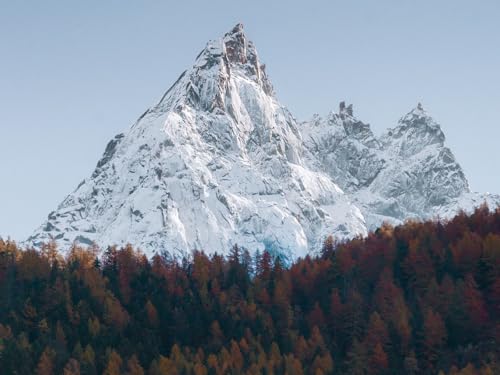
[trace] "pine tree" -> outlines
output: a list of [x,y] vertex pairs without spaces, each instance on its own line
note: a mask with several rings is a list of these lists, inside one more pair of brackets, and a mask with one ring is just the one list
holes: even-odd
[[103,375],[119,375],[123,372],[121,372],[121,368],[123,361],[121,357],[115,350],[111,350],[108,356],[108,361],[105,369],[103,373]]
[[429,308],[425,316],[424,325],[424,351],[426,360],[429,362],[431,369],[440,357],[442,348],[445,342],[447,335],[446,328],[442,319],[439,313],[435,313]]
[[386,372],[389,366],[388,357],[386,353],[383,348],[382,344],[379,341],[372,350],[371,355],[369,359],[369,374],[382,374]]
[[365,375],[367,370],[367,358],[366,351],[362,344],[356,339],[354,339],[351,349],[347,354],[347,359],[346,364],[348,371],[347,373],[353,375]]
[[127,370],[126,375],[144,375],[144,369],[142,368],[136,355],[134,354],[128,359],[127,364]]
[[63,375],[80,375],[80,366],[79,362],[75,359],[74,358],[70,358],[65,366],[63,370]]
[[56,352],[51,348],[50,347],[46,347],[41,356],[37,365],[36,372],[37,375],[50,375],[54,374],[54,363],[53,363]]

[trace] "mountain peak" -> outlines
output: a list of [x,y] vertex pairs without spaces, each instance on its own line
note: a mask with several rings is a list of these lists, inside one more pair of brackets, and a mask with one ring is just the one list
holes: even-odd
[[414,108],[404,116],[400,120],[400,125],[409,126],[416,127],[414,126],[427,127],[436,130],[440,130],[440,126],[428,112],[424,109],[423,105],[419,102],[415,108]]
[[238,38],[241,40],[246,40],[246,36],[244,31],[244,27],[242,23],[238,23],[229,31],[224,35],[224,39],[231,39]]
[[229,98],[234,92],[235,85],[230,84],[234,79],[257,83],[265,94],[274,97],[274,91],[265,71],[265,65],[260,63],[255,46],[245,35],[242,23],[238,24],[220,38],[209,41],[205,47],[196,57],[192,68],[186,70],[163,96],[155,108],[155,112],[164,112],[172,108],[182,108],[185,103],[194,108],[206,110],[210,112],[218,110],[232,110],[226,105]]
[[431,118],[428,114],[426,110],[424,108],[421,102],[418,102],[417,104],[405,117],[409,115],[419,118],[426,117]]
[[[230,63],[237,63],[246,64],[248,61],[248,52],[250,52],[256,56],[256,52],[254,47],[252,43],[249,43],[244,32],[243,28],[243,24],[238,23],[232,30],[224,35],[223,40],[224,45],[225,49],[225,53]],[[247,51],[249,49],[252,51]]]
[[226,34],[226,35],[233,34],[242,33],[244,31],[244,27],[243,23],[240,22],[236,24],[231,31]]
[[[218,39],[209,41],[206,46],[198,56],[197,55],[195,66],[206,66],[202,63],[206,62],[207,57],[216,58],[222,58],[225,63],[246,65],[247,64],[258,64],[257,53],[254,45],[245,35],[242,23],[238,23],[228,32],[223,35],[223,37]],[[212,67],[211,63],[208,67]]]
[[252,41],[248,39],[244,31],[242,23],[238,23],[232,30],[225,34],[222,40],[223,53],[230,65],[242,67],[246,74],[248,76],[259,84],[267,94],[272,95],[273,93],[273,89],[265,71],[265,64],[260,63],[256,47]]
[[353,115],[353,106],[352,104],[346,105],[345,101],[341,101],[339,104],[339,114],[341,118],[344,118],[346,114],[347,115],[352,117]]
[[424,109],[421,103],[418,103],[416,107],[414,108],[400,119],[398,125],[394,128],[389,129],[382,138],[385,145],[392,144],[393,149],[400,155],[409,156],[417,154],[429,146],[434,145],[440,147],[444,146],[445,136],[439,124]]

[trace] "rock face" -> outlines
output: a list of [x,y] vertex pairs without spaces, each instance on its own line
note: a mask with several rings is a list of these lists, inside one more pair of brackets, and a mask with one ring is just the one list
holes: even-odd
[[[129,130],[110,141],[94,172],[69,195],[26,242],[35,247],[54,239],[63,251],[75,243],[86,245],[94,243],[100,246],[132,244],[149,254],[162,251],[184,254],[198,248],[207,252],[226,252],[234,243],[253,251],[267,249],[288,257],[300,256],[319,249],[326,236],[331,235],[340,240],[365,234],[385,220],[398,223],[405,219],[452,215],[461,207],[470,209],[482,203],[485,197],[470,192],[466,178],[450,150],[444,146],[444,134],[420,105],[403,118],[398,125],[379,138],[375,137],[368,126],[353,116],[353,108],[342,103],[338,112],[300,124],[278,101],[253,44],[244,35],[242,25],[238,25],[220,40],[209,42],[190,69],[184,72],[158,103],[146,111]],[[498,196],[486,196],[491,205],[500,203]]]

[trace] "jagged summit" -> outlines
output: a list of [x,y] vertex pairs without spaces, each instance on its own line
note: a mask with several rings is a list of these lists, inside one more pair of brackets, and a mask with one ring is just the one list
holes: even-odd
[[[91,176],[84,180],[57,208],[26,242],[38,248],[42,243],[53,240],[65,251],[74,243],[88,245],[95,243],[101,247],[130,243],[149,254],[165,251],[183,255],[196,248],[210,253],[227,251],[235,244],[253,251],[266,249],[290,258],[318,250],[327,236],[332,235],[339,240],[365,234],[383,221],[398,223],[408,218],[422,218],[453,215],[460,207],[473,208],[484,197],[469,192],[467,180],[450,150],[444,146],[444,136],[439,126],[419,105],[383,136],[375,137],[369,125],[355,118],[352,105],[340,104],[338,112],[300,124],[277,99],[253,44],[244,34],[242,25],[238,24],[221,38],[208,43],[195,60],[194,64],[181,75],[156,104],[147,110],[130,129],[110,141]],[[500,197],[491,195],[486,198],[491,205],[500,202]]]
[[232,111],[230,97],[233,89],[229,84],[232,75],[238,75],[246,78],[261,87],[264,93],[270,96],[274,95],[273,88],[265,72],[265,65],[260,63],[257,51],[254,45],[246,36],[243,31],[243,26],[240,22],[220,39],[209,41],[204,49],[198,54],[192,67],[181,74],[181,75],[171,88],[166,92],[158,104],[150,112],[163,112],[174,108],[181,109],[185,104],[199,110],[212,111]]
[[390,149],[404,157],[409,157],[417,154],[429,146],[434,145],[438,147],[443,147],[445,142],[445,136],[440,126],[428,112],[424,110],[423,106],[419,103],[416,107],[400,119],[398,125],[394,128],[389,129],[382,137],[382,141],[386,147]]
[[227,58],[230,63],[239,64],[247,64],[250,60],[250,63],[258,65],[258,61],[252,57],[256,58],[257,53],[254,46],[252,42],[248,41],[243,29],[243,24],[239,23],[229,32],[224,35],[223,39],[224,51]]
[[440,128],[439,124],[435,120],[431,115],[423,106],[420,102],[411,110],[399,120],[399,125],[403,125],[424,126],[434,128]]
[[439,127],[439,125],[428,112],[424,109],[423,105],[419,102],[416,107],[411,110],[404,116],[399,120],[400,124],[404,124],[423,125],[434,127]]
[[423,107],[421,103],[400,119],[396,127],[389,129],[379,137],[375,137],[369,126],[356,119],[343,101],[339,108],[339,114],[331,113],[324,119],[317,115],[309,122],[304,123],[301,129],[306,147],[321,161],[322,167],[340,187],[350,195],[365,217],[368,229],[374,229],[386,221],[397,224],[407,219],[425,219],[437,216],[450,217],[461,207],[469,210],[478,205],[480,201],[486,201],[492,206],[496,206],[500,201],[497,195],[484,195],[470,192],[469,185],[464,173],[450,149],[445,146],[445,137],[439,125]]
[[346,107],[346,103],[343,101],[339,103],[339,115],[342,116],[349,116],[353,117],[353,105],[351,104],[347,106]]

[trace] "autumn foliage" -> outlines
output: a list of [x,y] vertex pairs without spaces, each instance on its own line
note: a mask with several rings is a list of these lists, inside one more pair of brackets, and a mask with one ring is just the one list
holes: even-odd
[[52,243],[39,251],[18,248],[13,242],[0,240],[0,374],[122,374],[139,375],[188,374],[201,375],[224,374],[477,374],[500,374],[499,350],[500,336],[500,211],[491,212],[484,206],[470,216],[461,214],[448,222],[410,223],[397,227],[384,226],[366,238],[358,238],[340,245],[328,238],[321,253],[286,265],[266,252],[254,256],[236,247],[226,256],[195,251],[189,258],[175,259],[167,255],[169,249],[158,249],[158,254],[149,259],[131,247],[108,249],[101,254],[97,248],[83,249],[76,247],[63,257]]

